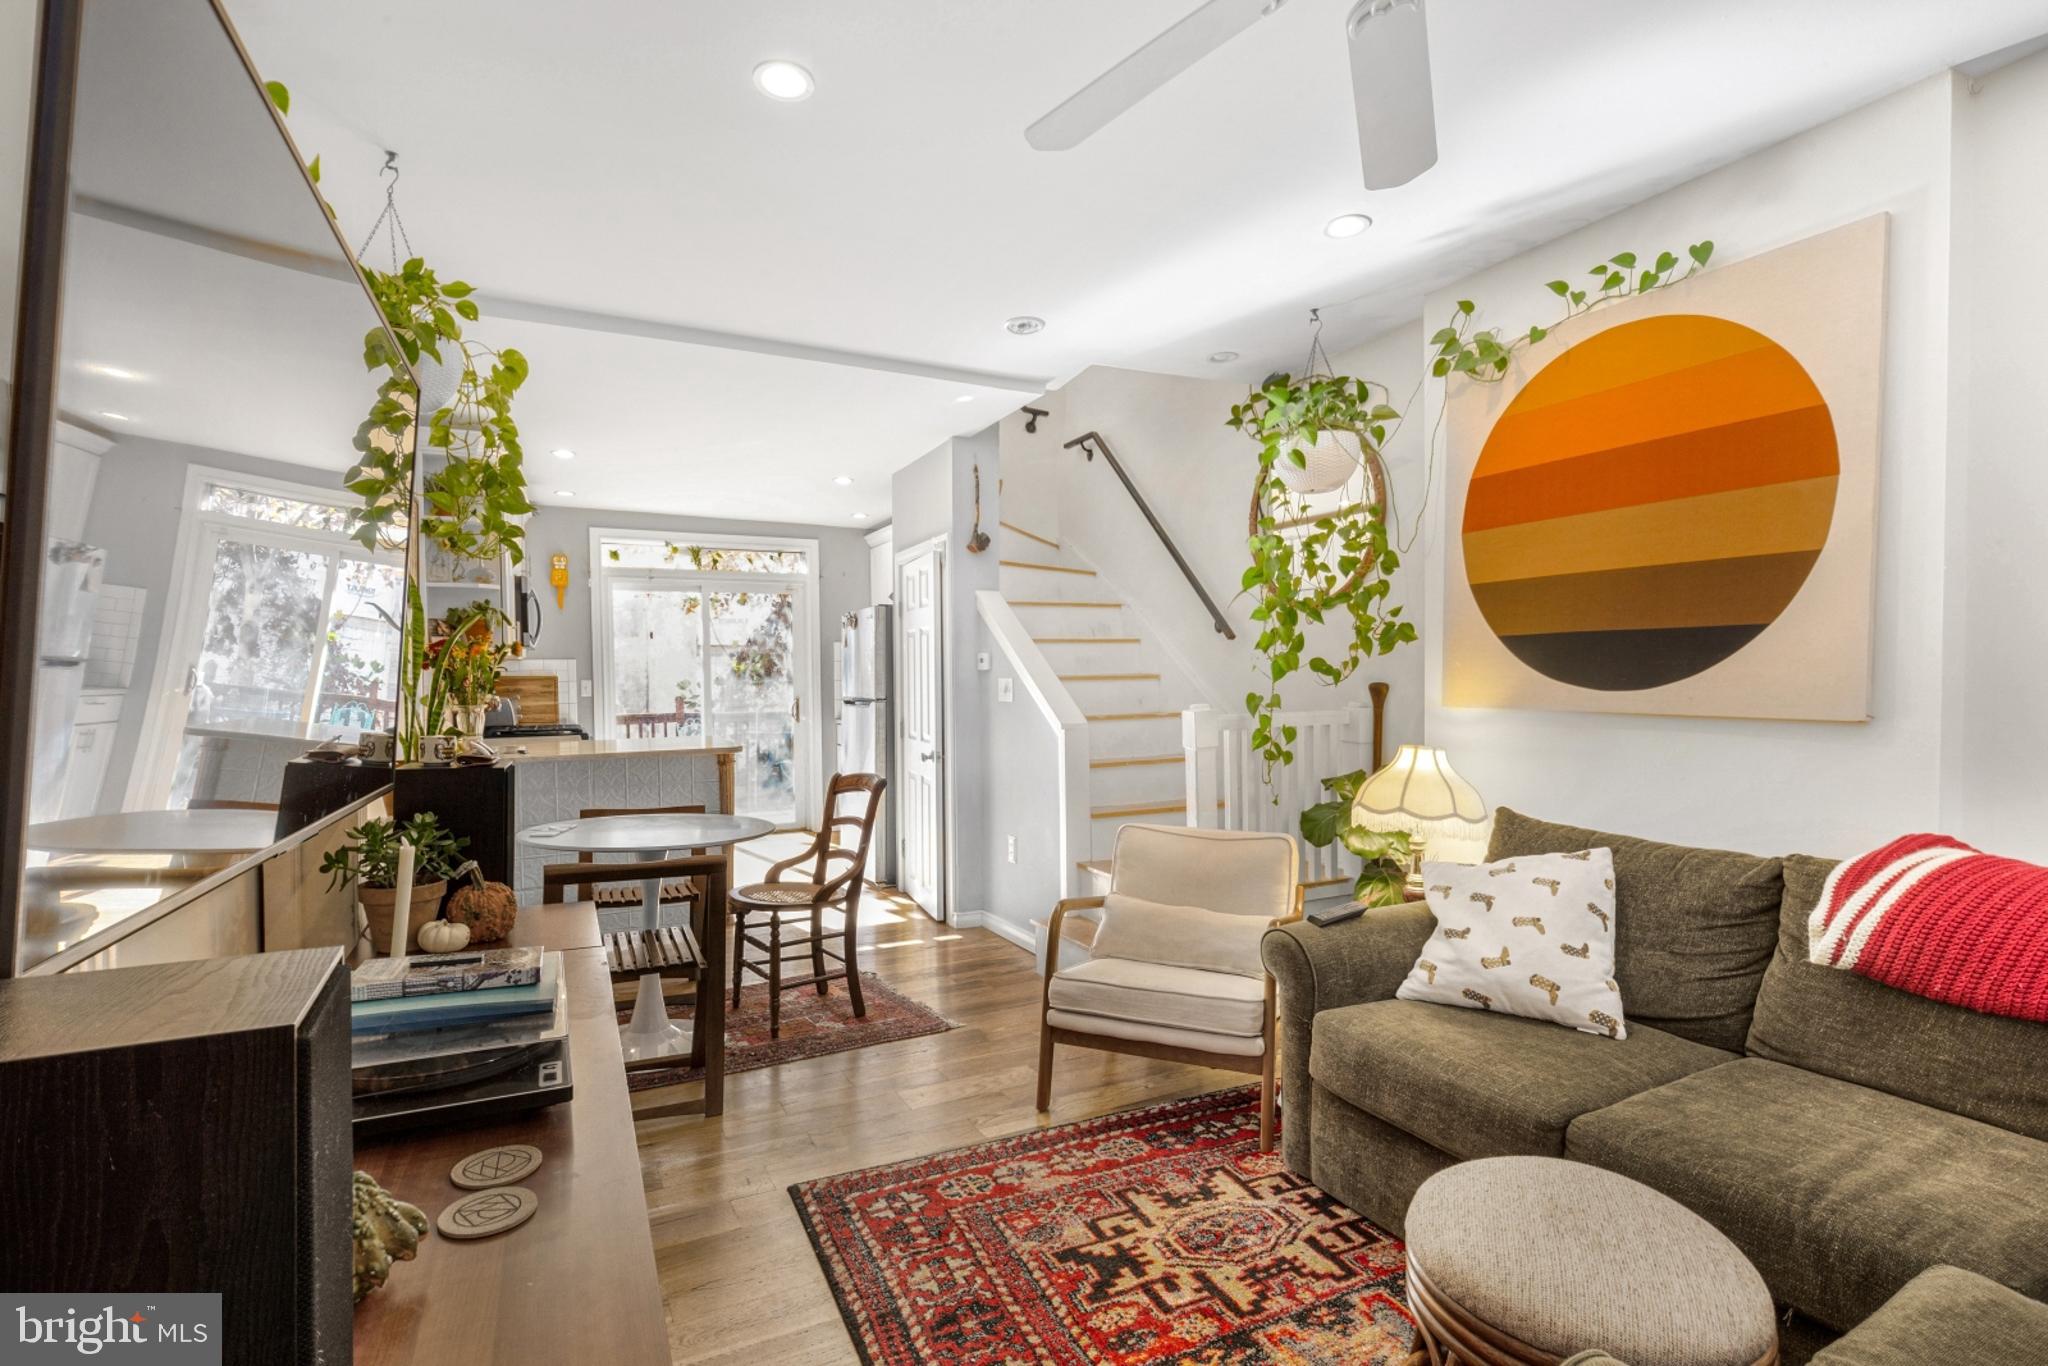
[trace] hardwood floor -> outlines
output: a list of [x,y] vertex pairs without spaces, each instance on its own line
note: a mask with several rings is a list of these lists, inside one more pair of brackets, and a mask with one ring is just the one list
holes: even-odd
[[1030,954],[984,929],[957,930],[935,923],[909,902],[884,891],[863,904],[861,965],[957,1023],[946,1033],[728,1076],[724,1116],[643,1122],[637,1132],[674,1360],[725,1366],[836,1366],[858,1360],[786,1189],[792,1183],[1240,1083],[1241,1075],[1079,1049],[1060,1049],[1049,1121],[1033,1113],[1039,985]]

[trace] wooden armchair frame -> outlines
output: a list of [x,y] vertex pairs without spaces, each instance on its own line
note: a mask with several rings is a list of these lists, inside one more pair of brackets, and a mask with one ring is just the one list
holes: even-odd
[[[1262,1153],[1272,1150],[1276,1091],[1275,1083],[1279,1037],[1276,1027],[1276,986],[1271,972],[1263,973],[1264,995],[1261,1029],[1263,1044],[1260,1056],[1252,1057],[1060,1029],[1050,1024],[1050,986],[1060,967],[1060,947],[1066,936],[1066,916],[1071,911],[1102,908],[1106,897],[1065,898],[1056,904],[1048,924],[1045,964],[1041,986],[1041,1025],[1036,1102],[1039,1113],[1050,1109],[1054,1046],[1060,1044],[1209,1067],[1260,1076],[1259,1142]],[[1303,917],[1306,888],[1296,885],[1292,912],[1266,921],[1269,927],[1288,923]]]

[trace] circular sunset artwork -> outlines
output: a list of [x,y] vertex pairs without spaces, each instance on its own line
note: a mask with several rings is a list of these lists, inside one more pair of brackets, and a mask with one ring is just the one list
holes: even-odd
[[1829,536],[1840,470],[1835,422],[1813,378],[1786,349],[1753,328],[1712,316],[1678,314],[1646,318],[1609,328],[1562,353],[1522,388],[1488,434],[1468,485],[1462,530],[1466,575],[1481,614],[1494,635],[1526,666],[1560,683],[1612,693],[1654,688],[1698,675],[1740,651],[1777,619],[1803,586]]

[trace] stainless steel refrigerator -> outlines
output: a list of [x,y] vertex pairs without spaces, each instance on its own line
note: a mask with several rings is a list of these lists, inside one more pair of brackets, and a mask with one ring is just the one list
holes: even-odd
[[889,782],[870,848],[867,876],[872,881],[894,884],[896,875],[896,839],[892,815],[895,802],[895,726],[893,710],[893,608],[881,604],[843,616],[839,655],[837,772],[876,773]]

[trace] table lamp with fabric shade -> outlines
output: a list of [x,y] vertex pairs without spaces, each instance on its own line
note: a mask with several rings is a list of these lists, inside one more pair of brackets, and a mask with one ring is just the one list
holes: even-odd
[[1430,839],[1470,837],[1480,829],[1487,816],[1487,806],[1475,788],[1455,771],[1443,749],[1404,744],[1390,762],[1370,776],[1357,792],[1352,809],[1352,824],[1379,831],[1402,831],[1411,837],[1408,882],[1410,892],[1420,892],[1422,885],[1420,866]]

